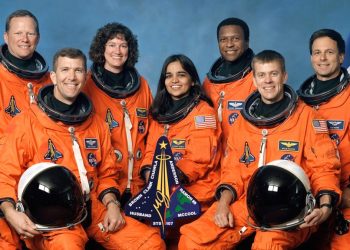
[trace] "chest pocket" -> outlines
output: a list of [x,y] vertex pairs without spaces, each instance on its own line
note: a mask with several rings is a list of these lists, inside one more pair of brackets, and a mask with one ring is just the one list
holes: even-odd
[[188,141],[188,154],[187,158],[199,163],[209,163],[213,157],[212,156],[214,149],[213,151],[213,146],[214,146],[210,137],[204,137],[200,138],[193,138]]

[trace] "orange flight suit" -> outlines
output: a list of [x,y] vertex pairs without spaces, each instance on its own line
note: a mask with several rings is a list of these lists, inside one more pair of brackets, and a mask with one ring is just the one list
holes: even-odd
[[111,97],[99,88],[94,81],[90,73],[84,91],[92,101],[96,113],[104,120],[108,123],[111,133],[112,145],[117,156],[117,164],[121,169],[119,182],[121,192],[123,192],[127,186],[128,174],[128,151],[124,120],[124,115],[121,103],[123,99],[126,103],[126,107],[128,111],[132,125],[131,133],[133,148],[134,165],[131,186],[131,192],[133,196],[137,194],[144,185],[144,181],[140,178],[139,173],[142,160],[144,156],[146,144],[146,140],[149,124],[148,111],[153,100],[151,91],[146,80],[140,76],[140,87],[134,94],[122,99]]
[[253,92],[256,88],[253,83],[253,75],[252,71],[240,79],[232,82],[220,83],[215,83],[210,81],[208,77],[206,77],[203,83],[203,89],[206,94],[212,101],[217,114],[220,101],[222,104],[222,122],[220,123],[222,130],[222,139],[223,145],[222,150],[226,150],[226,143],[230,129],[240,115],[240,111],[243,107],[245,99]]
[[0,63],[0,123],[1,121],[0,130],[0,135],[3,134],[6,127],[12,119],[12,118],[21,113],[28,108],[30,103],[28,83],[32,83],[33,87],[33,91],[35,95],[36,95],[41,87],[45,86],[51,82],[49,75],[49,73],[45,74],[42,78],[38,79],[25,79],[21,78],[15,74],[8,71],[4,65]]
[[[48,73],[39,79],[25,79],[20,77],[14,73],[10,72],[1,62],[0,65],[0,136],[2,136],[6,127],[10,122],[12,118],[21,113],[30,106],[30,96],[29,98],[30,89],[27,84],[32,82],[32,92],[36,95],[41,87],[47,85],[51,81]],[[10,228],[7,223],[3,218],[0,218],[0,249],[14,250],[19,249],[19,239],[17,234],[14,229]]]
[[[181,236],[178,249],[232,249],[242,240],[254,232],[257,232],[251,249],[290,249],[294,248],[309,238],[310,234],[315,231],[316,227],[290,231],[264,231],[256,230],[247,224],[248,213],[245,200],[248,183],[252,174],[257,168],[263,128],[257,127],[240,117],[231,129],[228,141],[227,154],[223,161],[221,176],[221,184],[218,188],[222,185],[232,188],[236,194],[236,201],[231,204],[230,208],[234,218],[234,228],[220,228],[214,224],[214,215],[216,211],[217,202],[203,215],[192,223],[185,225],[181,228]],[[324,190],[340,193],[339,184],[340,164],[335,145],[329,138],[327,129],[321,130],[318,125],[313,125],[321,120],[310,107],[299,101],[294,111],[283,123],[271,128],[266,128],[267,135],[265,160],[265,164],[273,160],[282,159],[292,160],[303,168],[310,180],[311,188],[314,195]]]
[[[341,170],[340,185],[342,190],[350,184],[349,177],[350,179],[350,154],[348,153],[350,148],[350,85],[349,83],[342,91],[325,102],[313,106],[317,113],[327,120],[327,125],[331,139],[337,144],[340,156],[341,166]],[[331,228],[332,233],[331,248],[334,249],[347,249],[350,245],[350,232],[342,235],[335,234]],[[344,218],[350,221],[350,208],[343,208],[342,211]],[[350,77],[345,75],[344,77]]]
[[[220,177],[217,167],[220,156],[218,150],[220,134],[220,129],[215,118],[215,110],[204,101],[200,101],[185,118],[173,124],[159,124],[156,120],[152,120],[149,130],[149,135],[147,141],[147,145],[145,157],[142,163],[142,166],[152,165],[155,150],[157,141],[165,132],[165,127],[168,127],[166,134],[171,144],[172,151],[176,165],[185,175],[188,179],[189,183],[184,185],[187,191],[193,195],[200,203],[203,212],[214,202],[215,189],[219,183]],[[215,119],[214,123],[210,125],[202,127],[197,127],[195,121],[198,116],[210,116]]]
[[98,223],[102,221],[107,210],[98,198],[106,190],[119,188],[117,184],[118,172],[115,155],[111,144],[109,131],[105,122],[97,116],[92,114],[82,123],[69,126],[51,119],[36,105],[31,105],[30,109],[24,114],[15,118],[9,126],[1,145],[2,153],[0,157],[0,199],[8,197],[16,201],[16,191],[19,178],[26,169],[33,164],[45,161],[50,161],[68,167],[76,176],[80,180],[78,169],[73,152],[71,135],[68,129],[72,126],[75,130],[74,134],[78,141],[86,170],[89,183],[93,183],[90,194],[92,205],[91,213],[92,223],[86,230],[87,236],[81,226],[76,226],[73,230],[67,229],[54,231],[31,239],[26,239],[27,246],[37,249],[83,249],[88,236],[93,238],[107,249],[164,249],[164,244],[156,228],[150,228],[134,219],[126,217],[126,226],[114,233],[104,233],[98,228]]

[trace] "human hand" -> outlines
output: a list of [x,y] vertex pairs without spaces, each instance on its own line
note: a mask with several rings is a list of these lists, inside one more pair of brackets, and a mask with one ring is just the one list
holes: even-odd
[[120,208],[116,203],[112,202],[110,202],[107,206],[107,211],[104,218],[103,225],[105,232],[114,232],[119,230],[125,225],[125,221],[121,213]]
[[311,213],[304,218],[304,220],[305,222],[298,227],[302,228],[300,229],[318,225],[319,225],[325,221],[330,215],[332,211],[332,209],[325,206],[320,208],[315,208]]
[[36,235],[38,235],[42,233],[38,231],[37,232],[35,224],[29,219],[29,218],[25,213],[16,211],[12,206],[12,209],[6,209],[4,212],[5,217],[7,221],[16,231],[20,236],[32,238]]
[[218,202],[218,204],[216,212],[214,216],[214,221],[217,226],[222,228],[225,227],[232,227],[234,226],[234,222],[233,215],[230,210],[229,205],[223,202]]

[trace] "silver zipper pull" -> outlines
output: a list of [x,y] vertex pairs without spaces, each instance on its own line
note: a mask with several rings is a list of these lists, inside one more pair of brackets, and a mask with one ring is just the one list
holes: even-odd
[[167,136],[168,135],[168,131],[170,126],[167,124],[165,124],[164,127],[164,136]]
[[121,107],[122,105],[123,112],[129,115],[129,113],[126,106],[126,102],[124,99],[120,101]]
[[219,122],[222,122],[222,118],[223,106],[223,102],[225,94],[224,90],[223,92],[222,90],[219,95],[220,95],[218,103],[218,111],[217,109],[218,114],[218,118]]
[[263,129],[262,132],[262,137],[260,147],[259,158],[258,167],[260,167],[264,165],[265,165],[266,150],[266,146],[268,131],[267,129]]
[[70,136],[72,140],[73,144],[75,140],[76,142],[77,140],[77,138],[75,136],[75,128],[73,127],[69,127],[68,130],[70,134]]
[[36,103],[35,98],[34,92],[33,89],[33,84],[30,82],[28,82],[27,85],[29,94],[30,104]]

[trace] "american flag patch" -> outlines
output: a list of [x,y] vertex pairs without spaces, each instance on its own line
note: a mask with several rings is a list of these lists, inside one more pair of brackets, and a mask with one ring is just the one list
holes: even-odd
[[201,116],[195,116],[195,125],[197,129],[208,128],[216,128],[216,119],[214,115],[205,115]]
[[312,124],[314,128],[316,133],[328,133],[327,123],[326,120],[314,120],[313,119]]

